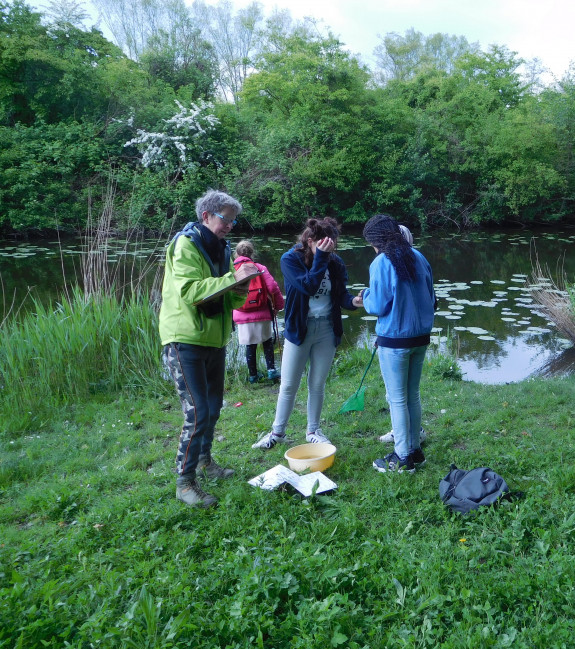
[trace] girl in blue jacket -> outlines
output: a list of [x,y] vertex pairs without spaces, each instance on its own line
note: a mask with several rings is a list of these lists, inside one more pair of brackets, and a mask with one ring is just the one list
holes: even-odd
[[370,266],[369,288],[363,292],[363,303],[367,312],[377,316],[376,330],[379,361],[387,393],[394,435],[394,452],[372,463],[378,471],[414,472],[417,465],[422,465],[426,461],[420,445],[421,413],[420,382],[426,351],[430,341],[430,334],[433,324],[435,297],[431,267],[423,255],[412,247],[404,237],[397,222],[388,215],[376,215],[366,223],[363,234],[366,241],[376,249],[377,256]]
[[282,358],[280,389],[272,431],[254,444],[252,448],[272,449],[278,442],[288,442],[285,432],[305,367],[309,360],[307,415],[307,442],[330,442],[319,426],[324,397],[326,380],[338,345],[343,333],[341,308],[353,310],[362,305],[362,298],[351,296],[346,287],[348,277],[344,262],[334,251],[339,233],[339,227],[336,220],[328,217],[321,219],[309,219],[297,245],[281,257],[281,265],[286,290],[285,311],[285,343]]

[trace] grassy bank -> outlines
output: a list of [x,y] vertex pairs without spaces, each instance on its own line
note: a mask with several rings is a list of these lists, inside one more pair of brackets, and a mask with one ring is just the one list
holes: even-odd
[[[152,390],[102,390],[62,402],[36,430],[25,413],[13,413],[23,418],[25,434],[3,433],[0,466],[0,647],[148,648],[411,647],[571,647],[574,629],[575,538],[575,384],[571,378],[490,387],[439,378],[450,368],[427,363],[423,383],[428,464],[413,476],[378,474],[370,463],[388,450],[376,437],[390,428],[382,383],[375,366],[369,371],[365,412],[338,415],[339,406],[356,389],[370,352],[357,350],[340,354],[328,383],[324,430],[339,448],[335,465],[327,473],[340,487],[331,495],[306,500],[288,491],[265,493],[246,484],[246,480],[284,460],[282,448],[265,453],[250,446],[272,423],[277,385],[246,386],[238,372],[231,373],[214,449],[216,458],[237,470],[227,483],[208,483],[205,488],[219,498],[220,506],[212,511],[188,509],[175,500],[175,477],[172,470],[181,417],[175,394],[158,378]],[[513,490],[526,492],[524,498],[467,518],[449,513],[439,500],[438,484],[453,462],[464,469],[487,464],[504,476]],[[304,439],[304,385],[288,432],[300,442]]]

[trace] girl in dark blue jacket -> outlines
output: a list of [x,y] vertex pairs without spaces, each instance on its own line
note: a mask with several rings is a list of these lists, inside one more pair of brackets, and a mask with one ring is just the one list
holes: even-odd
[[362,305],[362,299],[351,295],[347,289],[347,273],[343,260],[333,252],[339,235],[339,226],[334,218],[319,219],[309,219],[297,245],[281,257],[281,265],[286,289],[285,314],[285,343],[282,357],[281,384],[272,430],[251,447],[255,448],[270,449],[278,443],[287,441],[285,430],[295,403],[296,396],[306,364],[309,360],[306,440],[311,443],[330,442],[319,427],[327,377],[338,345],[343,333],[341,308],[353,310]]

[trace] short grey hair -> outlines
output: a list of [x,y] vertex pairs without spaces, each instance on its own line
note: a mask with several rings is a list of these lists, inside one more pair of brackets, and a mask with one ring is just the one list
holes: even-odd
[[239,215],[242,211],[242,206],[239,201],[224,192],[216,190],[209,190],[201,197],[196,202],[196,213],[198,221],[202,222],[202,216],[203,212],[214,213],[218,213],[225,207],[231,208],[235,216]]

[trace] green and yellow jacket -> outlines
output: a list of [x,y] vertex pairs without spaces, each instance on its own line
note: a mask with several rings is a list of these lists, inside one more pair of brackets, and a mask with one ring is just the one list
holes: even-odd
[[[164,280],[162,294],[162,304],[159,317],[159,328],[162,345],[177,342],[209,347],[222,348],[229,340],[232,329],[232,309],[242,307],[247,296],[228,291],[221,297],[202,306],[197,304],[200,300],[217,291],[234,284],[234,267],[230,258],[229,243],[226,243],[225,265],[217,270],[202,245],[201,235],[197,224],[188,224],[181,233],[174,238],[167,248]],[[214,310],[218,312],[213,315],[207,315]]]

